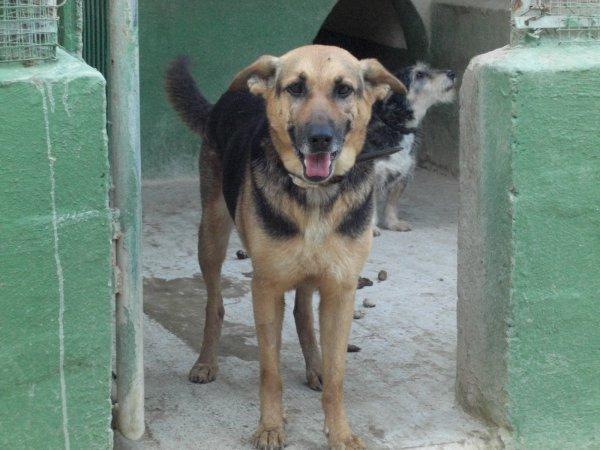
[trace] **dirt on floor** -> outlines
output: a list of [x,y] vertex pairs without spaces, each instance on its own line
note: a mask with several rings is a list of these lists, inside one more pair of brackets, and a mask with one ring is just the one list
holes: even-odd
[[[363,310],[364,316],[354,321],[350,341],[362,350],[348,355],[345,390],[348,413],[353,428],[371,449],[452,448],[492,449],[505,447],[499,434],[464,413],[454,401],[456,334],[456,226],[458,187],[455,179],[419,169],[401,202],[399,214],[413,224],[413,230],[406,233],[384,231],[374,242],[373,251],[362,274],[374,283],[356,292],[356,310]],[[186,377],[200,350],[206,298],[196,259],[196,228],[199,221],[198,180],[174,180],[144,184],[144,265],[146,401],[146,433],[140,442],[130,442],[115,433],[116,449],[251,449],[249,439],[258,421],[258,361],[250,295],[251,261],[236,258],[236,251],[242,248],[238,236],[232,236],[223,272],[224,282],[225,321],[220,351],[220,367],[217,380],[207,385],[191,384]],[[306,385],[304,365],[291,312],[293,298],[288,294],[281,360],[289,449],[325,449],[320,394],[310,390]],[[387,271],[387,279],[379,282],[378,275],[381,270]]]

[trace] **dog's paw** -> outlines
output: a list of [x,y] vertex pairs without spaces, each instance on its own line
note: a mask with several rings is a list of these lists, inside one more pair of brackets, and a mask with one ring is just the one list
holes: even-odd
[[190,371],[188,377],[191,382],[196,383],[202,384],[209,383],[215,380],[218,370],[218,364],[208,364],[196,362]]
[[409,231],[412,229],[410,223],[406,221],[397,219],[399,220],[389,221],[387,221],[383,226],[383,228],[394,231],[405,232]]
[[284,449],[286,437],[282,426],[273,428],[265,428],[261,423],[252,438],[252,443],[254,447],[260,450],[279,450]]
[[335,442],[331,440],[329,442],[329,450],[362,450],[366,449],[365,445],[360,438],[352,434],[350,437],[344,440]]
[[307,369],[306,374],[308,387],[315,391],[322,391],[322,384],[323,386],[322,376],[321,372],[313,369]]

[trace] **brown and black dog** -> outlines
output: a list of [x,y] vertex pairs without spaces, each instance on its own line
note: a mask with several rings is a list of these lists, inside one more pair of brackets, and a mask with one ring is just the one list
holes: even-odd
[[[263,56],[236,76],[229,89],[213,107],[198,90],[184,60],[175,61],[167,73],[167,90],[170,100],[184,121],[204,137],[200,157],[202,217],[199,229],[199,261],[208,292],[204,338],[200,355],[190,373],[191,381],[202,383],[213,381],[217,371],[217,348],[224,314],[220,277],[230,232],[234,223],[251,258],[253,267],[252,291],[254,315],[260,355],[260,421],[252,442],[260,449],[282,448],[285,440],[279,356],[285,292],[296,288],[295,317],[311,387],[323,390],[322,403],[325,415],[325,427],[330,449],[364,449],[360,439],[352,434],[343,404],[343,383],[347,342],[353,314],[356,281],[371,248],[373,203],[373,162],[355,164],[357,156],[362,150],[373,103],[386,97],[390,91],[405,93],[405,86],[374,59],[358,60],[346,51],[335,47],[312,45],[293,50],[280,57]],[[319,318],[322,359],[314,333],[311,300],[314,290],[320,293]]]

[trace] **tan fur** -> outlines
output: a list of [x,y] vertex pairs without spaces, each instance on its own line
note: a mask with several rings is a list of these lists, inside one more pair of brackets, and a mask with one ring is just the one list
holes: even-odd
[[[329,446],[336,449],[364,449],[360,440],[351,433],[343,403],[343,382],[347,341],[351,323],[357,278],[370,251],[372,235],[369,225],[360,236],[351,238],[336,231],[352,207],[369,197],[371,186],[349,192],[342,192],[327,213],[318,208],[301,207],[283,192],[265,192],[275,209],[295,223],[299,230],[297,235],[288,239],[275,239],[262,228],[253,199],[249,168],[238,199],[235,225],[252,260],[254,272],[252,283],[253,306],[260,359],[260,422],[252,441],[259,449],[282,448],[285,440],[279,355],[285,291],[297,288],[296,322],[307,364],[307,376],[315,389],[323,388],[323,406]],[[385,96],[390,89],[402,90],[404,86],[374,60],[359,61],[346,51],[334,47],[306,46],[292,51],[280,57],[264,56],[236,76],[229,89],[238,89],[246,85],[255,94],[265,97],[274,156],[280,158],[287,171],[301,179],[303,175],[301,163],[295,152],[287,130],[290,124],[302,123],[315,114],[323,114],[335,121],[350,120],[352,125],[333,171],[334,175],[343,175],[351,169],[363,145],[373,102]],[[205,142],[201,156],[202,202],[203,208],[199,239],[200,266],[208,289],[207,319],[201,355],[190,374],[191,380],[199,382],[211,382],[217,369],[216,350],[222,319],[222,299],[220,289],[220,271],[230,229],[221,187],[221,169],[216,161],[216,152]],[[302,74],[311,90],[311,96],[300,104],[291,101],[287,94],[277,90]],[[328,95],[336,81],[342,79],[363,95],[354,95],[345,102],[333,102]],[[321,297],[319,312],[322,358],[320,356],[312,324],[311,297],[315,289]],[[308,202],[318,203],[324,187],[307,187]],[[269,181],[256,174],[258,184],[269,190]]]
[[[267,55],[260,58],[237,75],[229,89],[240,89],[245,83],[253,94],[265,97],[271,129],[271,138],[285,167],[289,172],[298,176],[302,176],[302,166],[295,154],[287,129],[290,124],[299,124],[308,120],[311,114],[322,112],[335,121],[350,119],[353,125],[352,131],[346,135],[344,150],[337,161],[332,175],[343,175],[353,166],[357,155],[362,149],[367,126],[370,119],[371,107],[376,100],[385,98],[391,89],[405,94],[406,90],[403,84],[392,75],[376,59],[358,60],[345,50],[336,47],[314,45],[297,48],[278,58]],[[285,86],[297,79],[299,75],[305,76],[312,93],[310,99],[297,107],[289,96],[277,94],[276,85]],[[341,80],[352,86],[355,90],[364,89],[364,98],[354,97],[341,109],[328,98],[335,80]]]

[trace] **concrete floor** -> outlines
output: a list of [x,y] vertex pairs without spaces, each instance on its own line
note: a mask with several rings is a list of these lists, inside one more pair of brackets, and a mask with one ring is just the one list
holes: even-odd
[[[365,309],[365,317],[354,321],[350,342],[363,348],[360,352],[349,354],[345,388],[348,413],[355,432],[373,449],[437,448],[504,448],[503,442],[498,433],[466,415],[454,402],[456,327],[456,226],[458,187],[455,179],[420,170],[401,201],[400,214],[412,223],[413,231],[407,233],[385,232],[377,238],[363,275],[374,280],[374,285],[357,291],[356,308],[361,307],[364,297],[374,301],[377,307]],[[200,348],[205,295],[196,260],[196,227],[199,220],[198,180],[179,180],[144,184],[144,232],[146,411],[147,433],[140,442],[132,443],[117,435],[115,441],[116,449],[250,449],[249,439],[258,421],[258,364],[250,297],[251,262],[236,260],[235,251],[241,248],[238,237],[233,235],[224,268],[226,314],[220,356],[220,371],[216,382],[206,385],[191,384],[186,378]],[[289,297],[283,333],[282,368],[289,449],[325,449],[320,395],[306,387],[304,367],[291,312],[292,303]],[[389,274],[387,281],[377,283],[377,273],[384,268]]]

